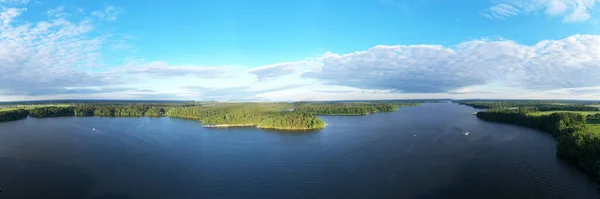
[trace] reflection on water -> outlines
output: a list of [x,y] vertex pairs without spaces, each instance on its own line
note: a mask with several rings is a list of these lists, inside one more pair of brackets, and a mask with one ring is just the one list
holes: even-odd
[[278,131],[248,128],[205,129],[197,121],[167,118],[128,118],[74,117],[41,119],[29,118],[25,120],[0,124],[0,186],[3,190],[0,198],[184,198],[501,198],[598,198],[596,183],[581,172],[555,157],[555,141],[547,134],[519,127],[479,121],[471,114],[475,109],[454,104],[440,103],[403,108],[396,112],[376,114],[362,117],[348,117],[332,116],[322,117],[329,126],[319,131],[300,132]]

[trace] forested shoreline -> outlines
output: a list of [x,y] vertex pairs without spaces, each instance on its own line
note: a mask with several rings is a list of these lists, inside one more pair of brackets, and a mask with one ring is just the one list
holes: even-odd
[[17,120],[24,119],[29,115],[29,111],[28,110],[20,109],[14,109],[16,110],[1,111],[0,114],[0,122],[13,121]]
[[541,102],[534,101],[530,102],[462,102],[458,104],[474,107],[472,108],[487,109],[495,109],[526,108],[533,109],[536,111],[600,111],[600,108],[581,104],[558,104],[546,102]]
[[0,110],[0,121],[12,121],[26,118],[28,116],[39,118],[52,117],[66,117],[70,116],[83,117],[90,116],[113,117],[164,117],[162,116],[198,120],[204,124],[224,126],[231,125],[250,125],[268,129],[297,130],[323,129],[326,125],[317,115],[363,115],[380,112],[389,112],[397,110],[399,106],[413,106],[418,104],[388,103],[369,103],[365,102],[347,103],[304,103],[240,103],[164,104],[106,104],[96,103],[52,106],[54,105],[43,106],[39,105],[11,110]]
[[402,105],[396,104],[387,103],[381,104],[366,104],[354,103],[350,104],[346,103],[334,104],[325,104],[303,103],[298,103],[295,109],[297,111],[310,113],[318,115],[340,115],[359,116],[371,114],[379,112],[392,112],[397,110]]
[[557,155],[561,158],[574,163],[580,166],[600,181],[600,132],[590,127],[589,123],[595,123],[600,120],[600,114],[587,116],[582,114],[567,112],[558,112],[547,115],[532,115],[531,113],[537,111],[536,109],[490,109],[490,110],[478,112],[477,117],[483,120],[518,125],[543,131],[551,134],[557,141]]
[[74,116],[74,108],[72,107],[37,107],[39,108],[34,108],[29,111],[29,116],[38,118],[51,117],[53,117]]

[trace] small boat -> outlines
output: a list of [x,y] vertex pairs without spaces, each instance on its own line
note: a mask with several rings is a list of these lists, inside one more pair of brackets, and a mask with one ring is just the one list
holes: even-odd
[[413,137],[417,137],[417,135],[413,135]]
[[97,129],[94,128],[91,130],[95,131]]
[[212,124],[207,124],[209,125],[203,125],[203,127],[208,128],[216,128],[216,125]]
[[470,132],[468,131],[462,133],[467,136],[468,136]]

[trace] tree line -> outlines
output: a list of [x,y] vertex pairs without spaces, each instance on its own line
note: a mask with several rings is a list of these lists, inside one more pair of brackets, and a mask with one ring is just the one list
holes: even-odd
[[318,115],[365,115],[380,112],[392,112],[398,110],[399,104],[385,103],[381,104],[377,103],[370,104],[368,103],[342,103],[338,104],[334,103],[298,103],[294,111],[311,113]]
[[313,114],[298,112],[281,112],[279,113],[271,113],[262,118],[259,124],[259,128],[274,129],[301,130],[318,129],[324,128],[326,125],[320,118]]
[[24,109],[14,109],[16,110],[0,111],[0,122],[13,121],[23,119],[27,117],[29,115],[29,111]]
[[70,116],[74,116],[74,111],[73,107],[37,107],[39,108],[34,108],[29,111],[29,116],[41,118],[46,117],[53,117]]
[[39,118],[50,117],[75,116],[97,116],[120,117],[148,116],[153,117],[160,117],[164,115],[165,111],[164,112],[165,107],[148,105],[120,105],[98,104],[87,104],[85,105],[66,106],[64,107],[60,106],[52,107],[35,107],[28,109],[19,109],[4,111],[0,111],[0,121],[12,121],[26,118],[28,116]]
[[600,114],[589,116],[575,113],[563,112],[553,113],[549,115],[536,116],[528,115],[532,110],[524,109],[493,109],[485,111],[478,112],[477,117],[483,120],[497,122],[519,125],[540,130],[546,132],[551,133],[557,141],[557,155],[564,159],[579,165],[591,174],[595,176],[597,180],[600,180],[600,133],[590,128],[586,123],[600,120]]
[[156,117],[160,117],[164,115],[164,107],[148,105],[82,105],[80,106],[74,106],[74,112],[75,116],[94,116],[117,117],[136,117],[143,116]]
[[163,115],[164,111],[162,107],[153,107],[146,105],[95,105],[80,105],[82,106],[60,107],[44,107],[34,108],[30,110],[30,116],[42,118],[45,117],[76,116],[97,116],[120,117],[148,116],[159,117]]
[[534,102],[525,101],[527,102],[519,102],[521,101],[515,102],[506,101],[504,102],[462,102],[458,104],[474,107],[472,108],[487,109],[496,109],[519,108],[529,108],[533,110],[542,111],[600,111],[600,108],[581,104],[553,104],[545,102],[545,103],[533,101]]
[[400,103],[371,103],[367,102],[319,103],[228,103],[164,104],[119,104],[97,103],[81,104],[69,106],[45,107],[34,107],[26,113],[24,117],[4,116],[7,120],[23,119],[28,115],[34,117],[86,116],[131,117],[147,116],[156,117],[166,116],[198,120],[205,124],[235,125],[246,124],[256,125],[262,128],[285,129],[315,129],[322,128],[326,125],[317,115],[364,115],[379,112],[389,112],[397,110],[399,106],[408,106],[416,104]]

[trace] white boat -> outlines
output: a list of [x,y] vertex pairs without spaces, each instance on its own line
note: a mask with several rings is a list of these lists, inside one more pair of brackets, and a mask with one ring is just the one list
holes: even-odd
[[94,128],[91,130],[95,131],[97,129]]
[[463,132],[464,135],[468,136],[470,132],[466,131],[467,132]]

